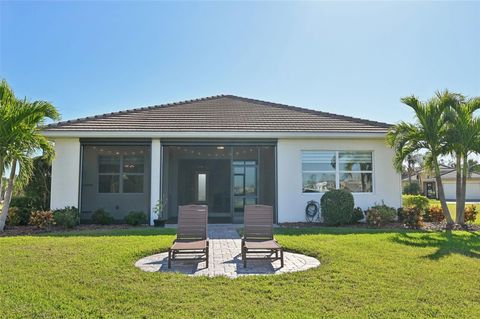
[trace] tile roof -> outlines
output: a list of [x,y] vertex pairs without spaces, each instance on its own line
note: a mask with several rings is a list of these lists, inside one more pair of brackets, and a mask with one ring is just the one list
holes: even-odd
[[389,124],[313,110],[230,95],[220,95],[210,97],[173,103],[134,109],[55,123],[45,126],[43,131],[48,132],[56,131],[73,132],[97,131],[112,132],[234,132],[348,132],[385,133],[391,125]]

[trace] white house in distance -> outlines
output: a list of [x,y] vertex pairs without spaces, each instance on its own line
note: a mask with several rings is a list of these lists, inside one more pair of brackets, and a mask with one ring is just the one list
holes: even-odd
[[120,221],[129,211],[142,211],[150,215],[153,221],[152,208],[161,197],[167,200],[166,213],[170,222],[175,222],[179,205],[198,203],[207,204],[209,208],[209,221],[221,223],[243,223],[243,205],[256,203],[275,206],[275,223],[305,221],[305,207],[309,200],[319,201],[324,191],[336,188],[348,189],[353,193],[356,205],[364,209],[381,202],[394,207],[401,207],[401,177],[392,166],[393,151],[385,145],[385,137],[389,124],[229,95],[221,95],[194,100],[122,111],[52,124],[45,127],[42,133],[55,142],[56,156],[52,168],[51,209],[69,206],[79,207],[83,221],[88,219],[95,210],[103,208]]

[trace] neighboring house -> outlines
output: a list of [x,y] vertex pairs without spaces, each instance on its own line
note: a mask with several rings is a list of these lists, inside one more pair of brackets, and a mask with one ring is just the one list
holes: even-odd
[[129,211],[143,211],[150,214],[153,207],[161,197],[167,200],[166,214],[169,220],[175,223],[179,205],[197,203],[208,204],[210,222],[243,223],[243,207],[247,204],[265,204],[275,206],[275,222],[297,222],[305,220],[305,206],[309,200],[319,201],[323,191],[342,187],[353,192],[356,205],[365,208],[380,202],[396,207],[401,206],[401,177],[392,166],[393,150],[385,146],[385,137],[389,124],[376,122],[296,107],[227,95],[220,96],[129,110],[57,123],[44,127],[43,134],[55,142],[56,155],[52,170],[51,205],[53,209],[71,205],[80,208],[83,220],[88,219],[95,210],[104,208],[120,221]]
[[[419,183],[421,193],[429,198],[438,199],[437,184],[435,178],[435,174],[427,170],[421,170],[412,175],[411,180],[413,182]],[[452,201],[456,201],[456,168],[440,164],[440,175],[442,179],[446,199]],[[466,191],[466,201],[480,201],[480,174],[475,172],[471,172],[467,180]],[[409,182],[408,176],[403,178],[403,183],[405,186]]]

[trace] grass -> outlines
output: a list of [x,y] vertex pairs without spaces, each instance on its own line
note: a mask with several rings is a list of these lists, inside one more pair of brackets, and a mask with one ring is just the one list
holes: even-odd
[[226,318],[309,318],[328,317],[363,318],[476,317],[480,311],[480,234],[463,232],[444,233],[338,228],[300,229],[280,229],[277,238],[288,250],[302,252],[321,259],[321,267],[304,272],[275,276],[238,278],[234,280],[223,278],[194,278],[176,274],[144,273],[133,267],[134,262],[141,257],[167,249],[174,236],[172,230],[147,229],[81,232],[50,235],[0,238],[0,295],[1,305],[0,318],[152,318],[156,317],[199,318],[221,317]]
[[[454,220],[456,217],[456,203],[449,202],[447,205],[449,209],[451,215]],[[437,200],[429,199],[431,207],[433,205],[441,206],[439,205],[441,205],[439,200]],[[480,213],[479,213],[475,222],[473,223],[475,224],[479,224],[480,226]],[[473,204],[477,207],[475,208],[480,211],[480,204]],[[471,205],[472,204],[467,204],[467,206]]]

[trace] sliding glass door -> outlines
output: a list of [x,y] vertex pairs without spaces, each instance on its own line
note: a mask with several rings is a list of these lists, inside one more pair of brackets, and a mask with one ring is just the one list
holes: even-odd
[[178,205],[199,204],[209,205],[209,223],[243,223],[244,206],[251,204],[275,205],[275,146],[271,145],[197,145],[188,143],[187,145],[167,145],[163,147],[162,192],[164,197],[167,201],[167,214],[170,222],[175,222],[178,217]]

